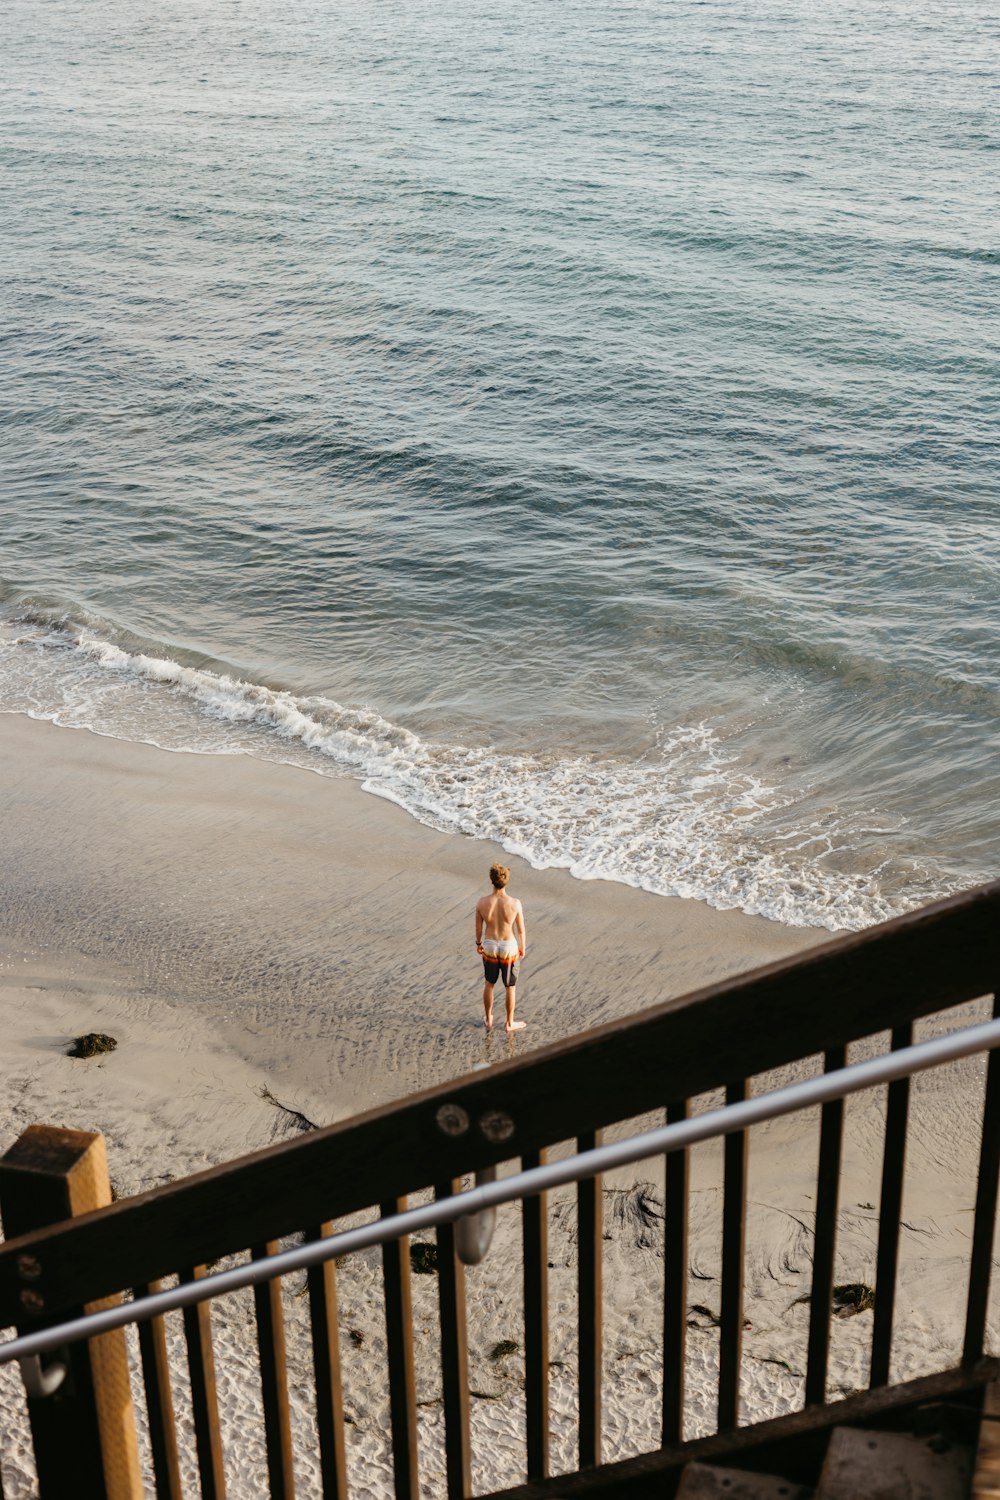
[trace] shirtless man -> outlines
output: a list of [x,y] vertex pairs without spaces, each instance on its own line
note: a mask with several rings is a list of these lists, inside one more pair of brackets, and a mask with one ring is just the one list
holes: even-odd
[[492,1029],[493,1017],[494,987],[498,977],[503,976],[506,1002],[506,1031],[510,1033],[525,1028],[524,1022],[514,1020],[518,961],[524,957],[526,944],[524,916],[520,901],[513,898],[505,891],[511,872],[505,867],[495,863],[490,870],[491,892],[478,901],[475,912],[476,951],[483,958],[485,979],[483,993],[486,1030]]

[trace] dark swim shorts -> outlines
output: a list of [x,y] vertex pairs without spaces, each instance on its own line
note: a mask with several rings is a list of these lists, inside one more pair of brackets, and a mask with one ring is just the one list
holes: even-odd
[[516,986],[519,969],[518,960],[493,960],[483,957],[485,981],[491,985],[496,983],[498,977],[503,977],[505,988],[511,988]]

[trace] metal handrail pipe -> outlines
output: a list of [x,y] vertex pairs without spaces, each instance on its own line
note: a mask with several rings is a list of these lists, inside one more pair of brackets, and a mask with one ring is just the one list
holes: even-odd
[[455,1195],[187,1283],[0,1343],[0,1365],[40,1354],[65,1345],[229,1293],[365,1249],[622,1167],[719,1137],[927,1069],[1000,1046],[1000,1020],[994,1020],[874,1058],[740,1102],[475,1187]]

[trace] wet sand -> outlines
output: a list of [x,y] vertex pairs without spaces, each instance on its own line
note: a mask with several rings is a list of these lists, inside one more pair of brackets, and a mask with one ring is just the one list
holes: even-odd
[[[258,1069],[323,1123],[631,1012],[829,937],[604,882],[581,882],[560,871],[537,872],[493,845],[436,832],[352,782],[240,757],[177,754],[4,715],[0,719],[4,829],[0,910],[4,987],[24,978],[66,998],[60,1014],[65,1031],[120,1029],[123,1046],[114,1067],[134,1070],[144,1049],[191,1027],[250,1069]],[[502,1030],[487,1038],[482,1027],[482,968],[474,950],[473,909],[497,857],[512,867],[511,889],[525,904],[529,943],[518,991],[518,1013],[529,1027],[510,1042]]]

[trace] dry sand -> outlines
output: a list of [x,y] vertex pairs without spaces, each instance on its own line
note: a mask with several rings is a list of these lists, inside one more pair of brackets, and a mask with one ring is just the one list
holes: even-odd
[[[295,1127],[262,1091],[322,1124],[809,946],[828,935],[528,867],[511,857],[512,888],[525,902],[530,939],[517,1008],[530,1026],[515,1037],[483,1033],[471,913],[496,847],[434,832],[350,782],[239,757],[184,756],[2,715],[0,729],[4,825],[0,946],[0,1150],[33,1121],[102,1130],[117,1191],[128,1195],[264,1145]],[[973,1197],[982,1066],[972,1061],[920,1080],[915,1088],[900,1278],[896,1373],[905,1376],[952,1362],[958,1349]],[[801,1404],[815,1165],[818,1122],[810,1115],[752,1131],[743,1397],[748,1420]],[[657,1445],[663,1173],[644,1168],[607,1180],[605,1442],[609,1457]],[[517,1209],[504,1210],[490,1257],[468,1275],[476,1489],[486,1490],[523,1477],[523,1368],[519,1350],[491,1359],[501,1340],[521,1344]],[[352,1256],[340,1272],[349,1453],[356,1494],[390,1493],[378,1254]],[[691,1435],[711,1426],[717,1356],[719,1147],[693,1152],[688,1415]],[[249,1298],[233,1297],[216,1310],[231,1492],[237,1499],[266,1494]],[[849,1103],[837,1270],[840,1281],[873,1281],[883,1104],[881,1093]],[[555,1469],[574,1465],[574,1213],[569,1192],[552,1197],[552,1384]],[[415,1277],[423,1480],[427,1495],[442,1493],[441,1396],[435,1376],[436,1277]],[[286,1291],[302,1493],[317,1493],[307,1371],[305,1304],[290,1284]],[[2,1480],[9,1498],[33,1493],[17,1375],[0,1369],[0,1424],[8,1429]],[[871,1313],[835,1322],[830,1389],[846,1392],[864,1384]],[[72,1036],[96,1029],[118,1037],[118,1051],[86,1063],[64,1057]],[[182,1426],[189,1433],[178,1327],[171,1328]],[[980,1014],[969,1006],[948,1027]]]

